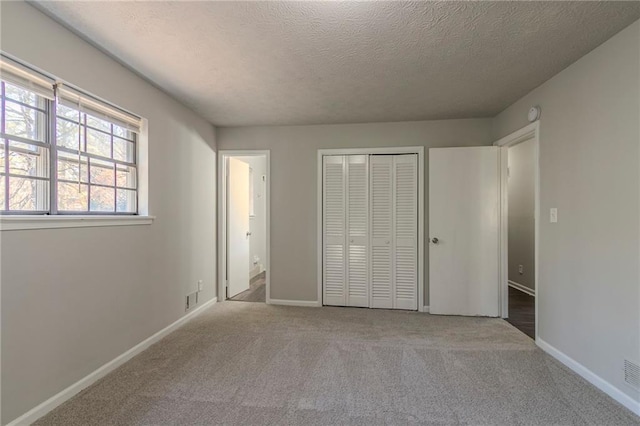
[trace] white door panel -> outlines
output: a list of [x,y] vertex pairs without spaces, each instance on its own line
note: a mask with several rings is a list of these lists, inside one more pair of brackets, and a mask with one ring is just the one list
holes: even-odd
[[369,218],[368,195],[368,155],[350,155],[346,157],[347,177],[347,243],[348,247],[347,258],[347,306],[364,307],[369,307],[369,259],[368,222]]
[[417,272],[418,268],[417,253],[417,155],[399,155],[394,157],[394,233],[395,237],[394,252],[394,308],[414,310],[418,309],[417,300]]
[[438,243],[429,243],[429,286],[430,312],[434,314],[493,316],[499,316],[499,147],[471,147],[467,148],[438,148],[429,150],[429,239],[438,238]]
[[392,260],[393,248],[393,155],[375,155],[370,157],[371,235],[372,250],[371,287],[371,300],[370,307],[375,308],[393,308],[393,264]]
[[323,304],[328,305],[344,306],[346,302],[346,268],[345,261],[346,257],[345,248],[346,208],[345,203],[346,199],[345,182],[345,156],[324,156],[323,161],[323,296]]
[[228,163],[228,220],[228,280],[227,297],[230,298],[250,288],[250,262],[249,219],[250,213],[249,209],[250,203],[249,165],[237,159],[229,158]]

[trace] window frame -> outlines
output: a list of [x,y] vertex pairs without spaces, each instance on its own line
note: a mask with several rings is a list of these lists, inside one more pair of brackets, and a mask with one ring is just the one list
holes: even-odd
[[[32,106],[10,98],[7,100],[11,103],[31,109],[44,115],[44,122],[37,125],[44,125],[44,129],[43,134],[44,140],[40,141],[6,133],[6,107],[7,101],[6,88],[6,84],[20,88],[13,83],[0,80],[0,113],[1,117],[0,138],[5,154],[4,162],[0,175],[0,179],[4,179],[4,205],[0,211],[0,217],[6,215],[31,215],[42,216],[51,214],[52,205],[51,194],[52,183],[51,170],[53,146],[51,145],[50,122],[51,113],[50,104],[50,100],[43,97],[37,93],[30,91],[36,96],[36,100],[44,102],[44,107]],[[35,210],[8,210],[9,204],[10,178],[34,180],[48,183],[49,189],[46,194],[45,202],[48,201],[49,209]],[[48,151],[49,158],[48,177],[13,174],[10,171],[10,151],[19,152],[21,149],[10,149],[11,142],[21,143],[28,145],[37,146]]]
[[[139,157],[140,135],[130,130],[131,139],[118,136],[114,130],[114,123],[99,117],[94,117],[91,113],[77,109],[81,120],[77,122],[58,115],[58,100],[50,100],[37,93],[0,79],[0,112],[3,117],[0,138],[5,154],[1,177],[4,181],[4,204],[0,210],[0,218],[20,216],[48,217],[71,216],[87,216],[91,217],[118,216],[128,217],[135,216],[143,216],[140,212],[140,168]],[[42,142],[5,133],[7,101],[35,110],[45,116],[42,125],[44,129]],[[40,147],[48,152],[49,164],[46,171],[47,177],[10,174],[10,153],[16,149],[9,149],[11,141]],[[9,210],[10,178],[23,178],[46,182],[49,187],[44,199],[45,205],[48,201],[48,209],[28,210]],[[87,210],[63,210],[59,209],[58,190],[58,183],[77,183],[87,187]],[[80,165],[84,159],[87,163],[87,182],[72,182],[58,177],[58,156],[60,152],[78,156]],[[84,147],[80,146],[75,150],[58,144],[58,119],[77,124],[79,132],[83,132],[82,142]],[[91,187],[100,187],[114,190],[114,211],[91,211]],[[105,161],[113,164],[114,185],[99,184],[91,181],[91,161]],[[110,157],[89,152],[87,148],[87,134],[89,130],[108,136],[110,145]],[[5,91],[6,83],[32,93],[39,103],[43,103],[44,107],[28,105],[16,100],[8,99]],[[132,144],[132,162],[114,158],[114,143],[117,138]],[[117,212],[118,190],[134,192],[134,211]],[[132,168],[135,174],[133,187],[118,186],[118,166]],[[106,131],[87,124],[88,116],[108,122],[110,130]]]
[[[105,121],[88,113],[77,110],[83,119],[76,122],[63,116],[58,116],[57,103],[54,101],[54,124],[52,130],[53,139],[55,143],[54,149],[55,153],[55,164],[52,158],[52,173],[55,173],[55,188],[57,192],[59,182],[87,186],[87,210],[72,211],[59,209],[57,194],[55,200],[55,211],[52,204],[52,215],[65,216],[107,216],[140,216],[139,155],[139,135],[131,131],[132,139],[116,136],[114,132],[115,123],[109,122],[110,133],[87,124],[87,115]],[[77,155],[79,159],[78,163],[80,168],[83,158],[87,163],[87,181],[82,183],[80,177],[78,182],[58,178],[58,155],[60,151],[68,154]],[[58,119],[71,123],[77,124],[79,132],[83,132],[82,141],[84,148],[79,145],[77,150],[57,145],[57,125]],[[114,211],[91,211],[91,187],[114,189]],[[113,186],[91,182],[91,160],[109,162],[114,163],[114,179]],[[87,139],[88,129],[109,136],[111,158],[89,152],[87,146]],[[135,191],[135,212],[117,212],[117,194],[119,190]],[[116,138],[133,144],[133,162],[114,159],[114,142]],[[117,165],[135,168],[135,188],[117,186]],[[82,175],[81,168],[78,175]]]

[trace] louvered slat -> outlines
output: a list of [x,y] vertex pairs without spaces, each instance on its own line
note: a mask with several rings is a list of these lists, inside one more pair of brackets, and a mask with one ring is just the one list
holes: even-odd
[[417,218],[416,211],[417,203],[416,172],[414,164],[405,162],[396,162],[395,191],[396,202],[395,227],[396,238],[406,238],[413,239],[416,237],[417,223]]
[[417,167],[417,155],[403,155],[394,157],[394,229],[395,233],[394,250],[394,309],[417,309]]
[[344,293],[344,265],[343,246],[338,246],[330,245],[326,247],[325,262],[325,269],[324,273],[325,279],[324,288],[326,297],[335,298],[342,298]]
[[371,265],[371,308],[393,308],[393,292],[392,251],[393,201],[392,197],[393,187],[393,157],[386,155],[376,155],[370,157],[370,179],[372,248]]
[[345,255],[345,185],[344,156],[324,156],[323,161],[323,303],[327,305],[345,305],[346,298],[345,285],[346,280]]
[[368,155],[351,155],[347,157],[347,239],[348,248],[347,271],[348,276],[347,285],[347,295],[346,306],[369,307],[368,263],[368,226],[369,211],[368,200],[368,170]]
[[344,231],[344,217],[345,213],[344,204],[344,187],[343,164],[329,163],[325,165],[324,200],[324,210],[325,230],[326,236],[342,236]]
[[373,156],[371,160],[371,195],[372,201],[371,205],[372,225],[372,238],[390,238],[392,231],[392,162],[390,156]]
[[[368,233],[368,226],[367,171],[366,156],[348,156],[358,158],[350,158],[348,165],[348,233],[350,238],[361,237],[366,237]],[[359,160],[359,162],[354,161]]]
[[416,268],[417,270],[415,251],[412,247],[397,247],[395,253],[396,267],[395,286],[396,298],[414,300],[416,292]]
[[359,306],[353,299],[363,298],[364,299],[368,299],[368,282],[367,278],[368,272],[367,270],[366,247],[364,246],[351,245],[349,249],[349,301],[348,306]]
[[381,298],[388,299],[391,295],[391,266],[389,261],[391,252],[390,247],[386,246],[374,246],[372,250],[372,293],[375,300]]

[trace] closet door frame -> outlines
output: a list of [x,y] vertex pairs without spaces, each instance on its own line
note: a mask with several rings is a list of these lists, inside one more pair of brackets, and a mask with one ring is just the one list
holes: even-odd
[[424,270],[425,251],[424,253],[425,241],[424,193],[425,187],[425,176],[424,171],[425,165],[424,146],[414,146],[412,147],[355,148],[343,149],[318,149],[317,164],[317,278],[317,295],[319,304],[323,306],[323,157],[331,155],[377,155],[418,154],[418,180],[417,184],[418,220],[417,250],[418,272],[417,276],[418,312],[428,312],[428,308],[424,303],[425,289],[426,285]]

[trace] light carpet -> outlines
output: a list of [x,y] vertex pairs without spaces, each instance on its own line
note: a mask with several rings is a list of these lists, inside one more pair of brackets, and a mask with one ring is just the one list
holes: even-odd
[[543,352],[526,336],[501,319],[444,317],[413,312],[344,308],[299,308],[250,303],[219,303],[38,421],[37,425],[263,425],[377,425],[381,424],[566,425],[639,425],[639,418]]

